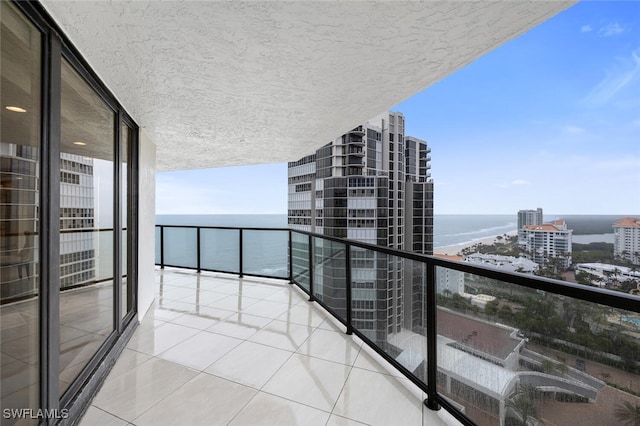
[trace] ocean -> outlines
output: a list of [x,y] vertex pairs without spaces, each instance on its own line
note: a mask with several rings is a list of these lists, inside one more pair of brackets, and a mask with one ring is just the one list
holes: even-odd
[[[434,217],[434,247],[439,247],[469,243],[489,237],[496,236],[515,231],[517,226],[517,216],[508,214],[499,215],[437,214]],[[287,228],[287,215],[267,214],[265,215],[156,215],[156,224],[163,225],[189,225],[210,226]],[[552,220],[560,218],[566,218],[568,226],[572,229],[572,223],[577,227],[574,231],[575,242],[584,243],[600,241],[613,242],[611,226],[616,219],[625,216],[595,216],[583,215],[577,216],[545,215],[545,220]],[[586,228],[585,223],[592,225]]]
[[[434,215],[434,248],[468,243],[494,236],[503,235],[516,230],[517,220],[515,215]],[[254,231],[244,230],[243,235],[243,273],[287,278],[288,273],[287,267],[288,249],[288,231]],[[230,272],[239,272],[239,242],[237,230],[206,230],[201,233],[201,268],[211,270],[222,270]],[[266,215],[156,215],[156,225],[175,225],[274,228],[287,228],[287,216],[274,214]],[[196,267],[197,249],[197,232],[193,229],[182,228],[175,229],[167,228],[164,235],[165,243],[164,260],[167,265]],[[594,216],[592,221],[588,221],[585,216],[580,216],[580,222],[592,224],[584,228],[584,234],[573,237],[581,243],[612,240],[613,234],[606,234],[613,223],[610,217],[602,217]],[[160,263],[160,233],[156,228],[156,263]],[[560,216],[545,217],[545,221],[556,219]]]

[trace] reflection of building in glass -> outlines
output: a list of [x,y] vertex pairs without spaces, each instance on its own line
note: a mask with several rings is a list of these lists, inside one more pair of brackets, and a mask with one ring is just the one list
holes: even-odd
[[614,256],[625,259],[635,264],[640,264],[640,219],[628,217],[629,218],[623,218],[615,222],[613,226],[614,230]]
[[[293,228],[431,255],[433,248],[433,184],[430,179],[429,150],[426,142],[412,137],[405,137],[405,120],[401,113],[387,112],[361,125],[298,161],[289,163],[288,223]],[[352,252],[353,326],[383,340],[387,334],[397,332],[403,327],[422,327],[424,273],[400,260],[367,250],[354,248]],[[323,294],[335,293],[341,298],[340,288],[344,288],[344,279],[336,281],[325,278],[335,276],[319,261],[316,266],[317,277],[324,276],[324,280],[315,284],[323,287]],[[318,246],[316,256],[323,253]]]
[[94,225],[94,192],[93,159],[83,156],[65,153],[61,153],[60,174],[60,189],[61,193],[60,204],[60,226],[61,234],[60,271],[61,287],[68,287],[95,280],[95,257],[94,240],[99,240],[93,231]]
[[[2,185],[0,192],[0,224],[2,236],[0,248],[1,270],[1,296],[2,300],[31,296],[37,293],[36,283],[38,271],[37,256],[38,209],[39,161],[37,148],[3,142],[0,146],[0,169]],[[60,188],[61,192],[60,209],[61,250],[60,255],[60,275],[62,288],[72,286],[94,280],[95,276],[95,264],[94,233],[89,231],[94,227],[93,188],[93,160],[82,156],[63,153],[61,157]]]
[[37,278],[38,270],[36,261],[37,257],[38,207],[39,203],[38,192],[39,187],[38,158],[39,148],[2,142],[0,147],[0,300],[5,301],[9,299],[24,297],[37,294]]

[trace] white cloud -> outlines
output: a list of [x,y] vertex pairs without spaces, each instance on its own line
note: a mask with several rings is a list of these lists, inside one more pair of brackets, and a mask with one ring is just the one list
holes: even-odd
[[592,29],[591,25],[590,25],[586,24],[588,25],[583,25],[579,31],[583,33],[592,31]]
[[567,125],[563,127],[563,132],[567,134],[578,135],[576,134],[581,134],[585,132],[585,129],[581,127],[572,125]]
[[511,182],[513,183],[511,184],[516,185],[527,185],[530,183],[526,180],[522,179],[517,179]]
[[606,77],[592,89],[583,101],[586,105],[597,106],[605,104],[624,88],[637,79],[640,74],[640,49],[631,52],[630,58],[621,59],[622,64],[618,64],[617,68],[606,70]]
[[608,37],[620,34],[624,32],[625,28],[620,25],[616,22],[617,23],[611,23],[603,27],[602,27],[598,30],[598,34],[603,37]]
[[595,168],[601,170],[608,170],[608,171],[629,169],[636,170],[640,168],[640,157],[629,156],[631,157],[622,158],[614,160],[599,161],[595,163]]

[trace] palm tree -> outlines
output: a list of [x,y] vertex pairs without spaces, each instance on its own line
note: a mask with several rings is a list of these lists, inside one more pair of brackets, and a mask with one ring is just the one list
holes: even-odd
[[627,426],[640,426],[640,404],[633,404],[627,401],[623,401],[622,404],[617,404],[614,414],[617,420],[621,422],[622,425]]
[[[526,426],[528,418],[531,417],[535,418],[537,415],[537,411],[535,406],[536,390],[534,386],[528,385],[519,386],[519,387],[515,394],[506,402],[507,407],[512,408],[520,418],[522,426]],[[636,426],[640,426],[640,425],[633,425]]]

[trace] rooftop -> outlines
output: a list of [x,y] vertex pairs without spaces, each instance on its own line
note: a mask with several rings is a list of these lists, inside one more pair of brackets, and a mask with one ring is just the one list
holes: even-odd
[[618,220],[614,223],[613,227],[623,227],[640,228],[640,219],[631,217],[627,217]]
[[455,255],[451,255],[438,253],[434,253],[434,256],[437,257],[448,260],[459,261],[463,261],[463,257],[461,256]]
[[156,271],[156,301],[129,342],[83,419],[81,425],[131,422],[137,425],[157,425],[170,418],[173,424],[220,424],[243,425],[273,424],[336,425],[355,421],[369,424],[440,425],[458,424],[444,409],[434,413],[423,405],[424,394],[354,336],[345,335],[343,327],[324,311],[307,301],[307,296],[295,287],[282,280],[251,278],[239,279],[230,275],[166,269]]
[[523,229],[533,231],[553,232],[564,231],[560,227],[559,228],[560,224],[555,224],[555,221],[554,224],[531,225],[525,225],[524,224]]

